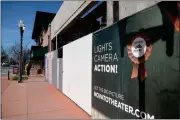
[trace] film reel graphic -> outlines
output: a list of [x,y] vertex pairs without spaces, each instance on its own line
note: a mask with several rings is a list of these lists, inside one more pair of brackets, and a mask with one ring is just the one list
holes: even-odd
[[150,40],[150,38],[149,38],[144,34],[143,33],[135,35],[135,37],[133,37],[133,39],[129,41],[128,46],[127,44],[128,55],[130,59],[133,63],[133,67],[131,77],[131,79],[136,78],[137,78],[139,74],[140,77],[140,80],[144,80],[147,76],[147,73],[145,69],[145,61],[148,60],[148,59],[151,54],[152,48],[152,44]]

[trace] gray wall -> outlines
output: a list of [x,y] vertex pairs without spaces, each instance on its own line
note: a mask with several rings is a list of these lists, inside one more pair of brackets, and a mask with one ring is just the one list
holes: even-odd
[[[118,8],[116,12],[120,13],[119,14],[119,20],[120,20],[127,17],[132,15],[138,12],[148,8],[158,3],[159,1],[160,3],[160,0],[156,1],[158,0],[148,0],[150,1],[146,0],[148,1],[136,0],[133,1],[129,0],[131,1],[125,0],[119,0],[119,10],[118,12]],[[113,12],[113,7],[114,7],[113,3],[114,5],[113,1],[107,1],[107,26],[109,26],[113,24],[115,18],[115,14]]]
[[61,58],[57,58],[57,90],[58,88],[61,92],[63,90],[63,86],[62,88],[63,82],[63,59]]
[[57,58],[57,50],[51,52],[52,58],[46,58],[52,61],[52,69],[51,74],[52,72],[51,76],[52,80],[51,82],[55,87],[61,91],[62,91],[62,87],[63,81],[62,82],[63,72],[63,62],[62,58]]
[[51,40],[62,30],[76,18],[92,1],[64,1],[62,5],[54,18],[51,23]]
[[135,1],[128,0],[130,1],[126,0],[120,0],[119,3],[119,20],[123,19],[124,18],[132,15],[138,12],[148,8],[156,4],[162,0],[143,0],[145,1],[139,0],[133,0]]
[[52,83],[56,88],[57,86],[57,73],[58,75],[57,70],[57,58],[53,58],[52,61]]
[[63,67],[63,62],[62,58],[53,58],[52,61],[52,83],[55,87],[61,91],[62,91],[62,87],[63,81],[62,79],[63,75],[63,69],[62,65]]

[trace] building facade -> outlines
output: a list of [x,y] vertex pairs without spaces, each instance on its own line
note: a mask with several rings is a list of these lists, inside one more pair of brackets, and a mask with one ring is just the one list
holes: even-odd
[[[148,76],[158,78],[162,83],[172,84],[164,77],[157,77],[158,75],[154,71],[160,70],[163,74],[168,73],[166,70],[157,65],[152,64],[155,58],[157,64],[162,62],[159,56],[164,60],[171,59],[165,54],[170,54],[171,50],[165,52],[164,44],[158,40],[156,42],[154,38],[161,39],[157,33],[162,34],[162,28],[168,31],[173,26],[170,21],[167,20],[167,15],[162,12],[162,8],[166,5],[170,3],[158,1],[102,1],[95,9],[85,16],[83,15],[86,13],[94,6],[99,3],[96,1],[64,1],[58,12],[53,19],[48,25],[46,32],[42,29],[38,36],[42,36],[39,45],[48,46],[49,50],[46,56],[47,61],[49,67],[47,68],[48,82],[53,85],[72,100],[93,118],[97,119],[112,118],[137,118],[138,114],[134,115],[128,115],[132,113],[132,108],[136,107],[142,110],[141,114],[145,114],[145,107],[150,114],[146,114],[146,118],[153,118],[153,116],[160,118],[166,118],[170,117],[179,118],[179,109],[175,107],[177,112],[175,113],[167,112],[168,110],[162,113],[160,113],[163,107],[156,103],[166,104],[163,102],[158,102],[165,98],[158,98],[155,94],[159,91],[155,88],[151,91],[149,86],[153,87],[153,83],[150,79],[146,85],[146,89],[144,88],[145,84],[141,84],[136,81],[131,80],[132,64],[128,56],[132,56],[127,52],[126,36],[129,39],[136,34],[142,37],[140,33],[142,32],[153,38],[153,47],[158,51],[152,51],[153,54],[147,66],[150,75]],[[127,68],[119,67],[121,70],[118,76],[93,72],[97,69],[98,72],[102,70],[92,67],[95,63],[94,59],[95,53],[92,53],[94,48],[102,44],[102,45],[112,43],[115,49],[111,54],[115,51],[118,53],[120,62],[116,62],[120,66],[126,65]],[[125,111],[119,111],[118,105],[110,106],[114,104],[111,101],[111,105],[103,98],[101,102],[98,95],[94,93],[98,85],[104,86],[107,94],[109,93],[106,88],[113,90],[123,92],[127,97],[126,103],[131,103],[132,106],[126,105]],[[178,45],[172,49],[176,49],[178,55]],[[165,10],[168,10],[172,8],[166,6]],[[171,72],[177,77],[179,77],[177,73]],[[156,52],[161,52],[161,56],[156,54]],[[177,78],[173,77],[174,81],[177,83]],[[149,18],[148,14],[155,17]],[[148,91],[145,97],[144,91]],[[159,51],[157,46],[162,47]],[[172,6],[177,4],[175,3],[171,3]],[[157,107],[156,111],[152,106]],[[178,42],[175,38],[173,42]],[[178,65],[178,61],[174,64]],[[138,84],[141,88],[137,88]],[[99,64],[106,64],[104,62]],[[172,32],[166,32],[169,34]],[[148,47],[147,49],[151,51]],[[169,113],[172,115],[167,115]],[[154,67],[151,66],[158,66]]]
[[44,73],[44,69],[45,69],[44,65],[44,61],[45,55],[50,49],[50,47],[48,46],[50,46],[48,42],[50,41],[50,29],[49,25],[53,19],[55,15],[54,13],[50,13],[38,11],[37,10],[35,18],[33,31],[32,36],[32,40],[33,38],[36,43],[36,46],[32,46],[31,49],[31,62],[32,60],[34,65],[35,63],[35,67],[41,71],[40,73]]

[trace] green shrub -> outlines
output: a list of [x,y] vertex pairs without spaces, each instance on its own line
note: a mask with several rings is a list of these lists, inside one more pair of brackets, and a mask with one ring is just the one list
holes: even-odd
[[[15,75],[17,76],[13,76],[12,79],[13,80],[19,80],[19,75]],[[27,80],[28,78],[28,76],[27,75],[23,75],[22,78],[22,80]]]
[[16,75],[15,77],[14,75],[12,79],[14,80],[18,80],[19,77]]
[[21,74],[26,75],[26,71],[22,71],[24,72]]
[[28,76],[22,76],[23,81],[24,80],[27,80],[28,78]]

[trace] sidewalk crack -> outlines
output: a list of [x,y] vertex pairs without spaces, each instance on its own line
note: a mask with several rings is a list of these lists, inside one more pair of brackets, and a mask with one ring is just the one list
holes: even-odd
[[66,110],[64,109],[57,109],[53,110],[46,110],[34,113],[27,113],[32,115],[33,114],[37,114],[46,112],[50,112],[61,111]]
[[[2,119],[8,119],[9,117],[12,118],[12,117],[22,116],[22,115],[26,115],[26,114],[18,114],[18,115],[12,115],[12,116],[2,116]],[[7,117],[8,117],[8,118]]]

